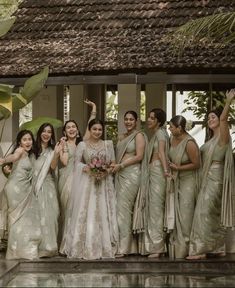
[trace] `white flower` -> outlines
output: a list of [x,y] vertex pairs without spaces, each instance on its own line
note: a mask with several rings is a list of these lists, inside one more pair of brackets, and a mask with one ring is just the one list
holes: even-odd
[[186,131],[190,131],[193,127],[193,121],[189,120],[186,121],[186,125],[185,129]]

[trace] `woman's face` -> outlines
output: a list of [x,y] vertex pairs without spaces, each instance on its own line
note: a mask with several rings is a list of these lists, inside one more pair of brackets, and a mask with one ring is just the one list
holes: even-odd
[[180,128],[181,130],[180,126],[178,127],[176,127],[171,121],[169,124],[169,130],[173,136],[179,136],[181,131]]
[[132,131],[132,130],[136,129],[136,124],[137,122],[134,116],[133,115],[128,113],[128,114],[125,115],[124,120],[124,124],[128,132]]
[[207,121],[208,125],[208,127],[212,130],[213,130],[219,127],[220,124],[218,116],[215,113],[211,112],[213,113],[209,113]]
[[50,126],[46,126],[43,130],[41,134],[41,139],[42,143],[47,144],[49,144],[47,143],[51,140],[52,134],[52,130]]
[[94,139],[95,140],[99,140],[102,136],[103,132],[103,128],[101,124],[94,124],[90,129],[90,137]]
[[33,141],[33,140],[30,134],[26,134],[21,138],[20,143],[20,147],[21,147],[27,152],[28,152],[32,149]]
[[68,122],[65,127],[65,137],[69,139],[73,139],[77,137],[78,133],[78,129],[75,123],[73,122]]
[[149,116],[147,120],[147,125],[148,129],[155,129],[158,125],[158,121],[156,117],[155,119],[155,115],[154,112],[150,112]]

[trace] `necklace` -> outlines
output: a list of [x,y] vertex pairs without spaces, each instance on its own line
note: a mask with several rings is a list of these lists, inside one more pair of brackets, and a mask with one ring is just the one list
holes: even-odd
[[103,149],[103,142],[104,141],[100,140],[96,142],[93,142],[87,141],[88,146],[94,150],[101,150],[102,147]]

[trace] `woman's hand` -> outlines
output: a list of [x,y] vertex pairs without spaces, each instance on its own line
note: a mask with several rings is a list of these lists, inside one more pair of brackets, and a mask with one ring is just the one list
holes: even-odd
[[226,96],[227,100],[231,102],[235,96],[235,89],[230,89],[232,90],[227,91],[229,90],[226,91]]
[[82,170],[84,172],[88,174],[90,174],[90,167],[88,166],[84,166]]
[[174,164],[176,163],[169,162],[169,167],[173,170],[178,171],[179,169],[178,165]]
[[63,148],[63,144],[61,142],[57,142],[55,146],[54,151],[56,155],[59,155]]
[[84,102],[85,103],[89,106],[93,108],[96,107],[96,104],[93,102],[87,99],[85,99]]
[[5,158],[0,158],[0,165],[2,165],[6,162]]
[[110,166],[112,173],[116,173],[122,169],[123,168],[122,164],[111,164]]

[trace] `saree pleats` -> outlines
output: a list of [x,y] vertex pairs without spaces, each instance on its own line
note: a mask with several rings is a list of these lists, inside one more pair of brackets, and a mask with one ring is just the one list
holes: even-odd
[[119,171],[116,177],[115,182],[115,186],[117,193],[117,216],[119,231],[119,235],[118,254],[128,254],[137,253],[138,249],[137,248],[137,237],[132,232],[133,213],[134,207],[135,202],[139,187],[140,179],[140,164],[134,164],[136,165],[131,165]]
[[4,189],[7,200],[8,210],[8,244],[6,258],[9,259],[21,259],[19,258],[33,259],[39,257],[39,247],[41,239],[41,233],[39,211],[38,201],[32,191],[31,181],[32,177],[32,164],[28,157],[24,158],[13,164],[13,169]]
[[169,249],[170,257],[175,258],[182,258],[186,257],[189,253],[189,241],[193,219],[196,200],[197,194],[197,183],[198,181],[196,173],[191,171],[187,171],[185,172],[181,172],[178,180],[176,180],[175,187],[175,204],[175,226],[173,231],[170,237],[170,247]]
[[196,207],[191,236],[190,245],[190,255],[194,255],[207,253],[212,252],[224,252],[224,249],[226,229],[221,226],[221,199],[222,195],[223,175],[223,164],[216,163],[211,165],[207,177],[207,184],[204,189],[199,195],[198,202]]
[[[166,227],[169,233],[169,256],[172,258],[185,258],[189,253],[189,242],[195,207],[198,194],[199,180],[199,174],[198,170],[189,170],[185,171],[173,171],[172,180],[166,183],[172,187],[167,187],[166,207],[168,206],[174,209],[174,212],[166,209],[166,213],[170,213],[166,217],[169,227]],[[169,154],[171,161],[176,164],[181,165],[189,162],[188,156],[186,152],[186,146],[189,141],[196,141],[188,134],[187,137],[175,147],[171,147]],[[172,204],[172,195],[174,201]],[[173,195],[171,192],[172,189]]]
[[141,254],[157,253],[162,253],[166,252],[165,242],[164,223],[164,213],[165,201],[166,187],[166,183],[161,163],[158,159],[150,164],[149,173],[149,184],[148,195],[147,220],[147,228],[145,234],[145,249],[144,253],[142,250]]
[[[60,242],[63,236],[66,214],[68,210],[68,206],[69,200],[71,196],[72,182],[73,178],[74,160],[75,148],[70,146],[68,143],[68,162],[67,166],[64,167],[59,170],[59,175],[58,188],[60,203],[60,217],[59,221],[60,227],[58,238],[59,242]],[[65,248],[61,247],[59,248],[62,250]]]
[[234,175],[234,164],[232,160],[232,150],[231,142],[224,146],[220,146],[218,137],[214,137],[201,147],[203,163],[201,178],[201,184],[200,191],[195,212],[190,240],[190,255],[196,255],[210,253],[225,253],[225,237],[227,232],[226,228],[230,228],[234,226]]

